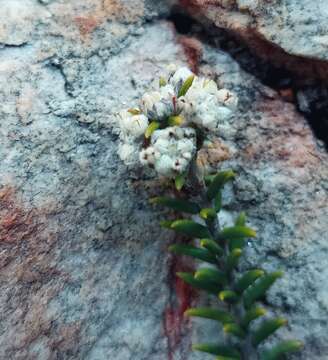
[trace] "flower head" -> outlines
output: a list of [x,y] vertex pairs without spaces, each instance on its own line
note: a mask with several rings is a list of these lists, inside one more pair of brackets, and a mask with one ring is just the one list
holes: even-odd
[[155,131],[152,137],[151,144],[148,148],[142,150],[140,154],[140,159],[143,164],[153,165],[156,171],[161,175],[169,177],[184,172],[187,168],[192,157],[196,150],[196,134],[194,129],[190,128],[170,127],[164,129]]
[[[139,162],[143,165],[148,165],[156,170],[158,174],[168,177],[173,177],[186,171],[195,157],[196,149],[196,132],[194,127],[203,130],[205,134],[216,131],[220,125],[232,116],[237,107],[238,99],[236,95],[227,89],[219,89],[216,83],[212,80],[194,75],[187,67],[177,68],[174,64],[168,67],[167,78],[161,78],[158,88],[143,95],[140,102],[140,110],[134,110],[122,111],[119,115],[119,124],[121,128],[119,150],[119,155],[124,162],[129,165]],[[141,138],[145,134],[146,144],[150,140],[149,146],[142,149],[142,143]]]

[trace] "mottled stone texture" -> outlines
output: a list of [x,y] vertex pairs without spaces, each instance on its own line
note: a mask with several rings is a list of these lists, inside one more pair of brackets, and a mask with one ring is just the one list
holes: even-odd
[[138,0],[1,1],[0,56],[0,358],[18,360],[86,359],[91,360],[194,360],[211,358],[190,352],[190,342],[216,336],[217,324],[211,325],[213,332],[209,335],[204,322],[195,322],[193,326],[181,316],[187,306],[198,301],[194,293],[175,278],[173,272],[193,266],[169,256],[165,250],[173,238],[155,225],[159,217],[148,204],[147,198],[156,191],[153,181],[138,173],[130,173],[117,158],[117,137],[113,124],[116,111],[135,102],[169,62],[186,63],[237,92],[241,100],[237,117],[220,126],[221,136],[232,157],[224,166],[234,168],[240,176],[226,195],[226,219],[242,208],[248,212],[251,224],[257,228],[260,236],[248,248],[246,266],[261,264],[268,269],[283,268],[287,275],[270,293],[268,303],[277,305],[290,320],[290,325],[280,332],[280,337],[297,337],[306,342],[305,351],[296,359],[323,360],[328,357],[327,230],[327,156],[313,137],[307,124],[290,103],[285,103],[272,91],[247,74],[225,53],[203,45],[194,39],[176,37],[170,23],[155,20],[168,12],[164,3]]
[[243,40],[260,56],[280,66],[284,66],[291,70],[303,75],[306,74],[310,76],[328,80],[328,54],[327,50],[328,44],[328,25],[326,20],[328,13],[328,3],[324,1],[298,0],[175,0],[175,2],[189,9],[190,13],[202,21],[209,20],[217,26],[228,30]]

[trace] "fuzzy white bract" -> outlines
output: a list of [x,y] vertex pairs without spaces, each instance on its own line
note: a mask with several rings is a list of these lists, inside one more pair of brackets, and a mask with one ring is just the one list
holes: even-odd
[[144,94],[141,100],[141,108],[145,115],[150,119],[159,121],[163,120],[169,116],[174,113],[174,101],[175,93],[174,88],[170,85],[165,85],[167,86],[160,87],[158,91],[154,91]]
[[183,84],[190,76],[194,75],[187,67],[183,67],[179,69],[178,68],[175,72],[171,72],[169,76],[169,84],[174,87],[176,93],[176,95]]
[[132,112],[128,110],[124,110],[119,113],[119,124],[122,131],[125,135],[134,137],[138,137],[142,136],[145,132],[148,126],[148,119],[145,115],[141,114],[136,114],[130,113]]
[[[199,128],[205,133],[215,133],[220,125],[232,116],[236,110],[238,102],[237,96],[228,89],[218,89],[217,84],[212,80],[195,76],[187,67],[178,68],[174,65],[169,65],[166,80],[162,77],[158,87],[144,94],[140,101],[140,111],[122,111],[119,115],[120,138],[119,151],[120,158],[128,165],[139,163],[153,167],[161,176],[173,177],[186,171],[196,154],[196,132],[194,128]],[[150,144],[142,149],[142,137],[146,132],[150,138]],[[153,132],[152,124],[159,128]],[[180,122],[174,122],[175,119],[184,119]]]

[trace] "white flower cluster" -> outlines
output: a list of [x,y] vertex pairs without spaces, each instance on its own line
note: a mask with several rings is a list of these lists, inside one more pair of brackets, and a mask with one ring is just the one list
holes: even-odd
[[[177,69],[172,64],[168,70],[167,80],[162,80],[157,90],[143,94],[138,108],[120,112],[118,118],[119,125],[121,130],[120,135],[119,156],[129,166],[139,160],[142,164],[152,166],[160,175],[171,177],[186,171],[196,152],[196,132],[193,128],[200,128],[207,131],[215,131],[220,123],[232,116],[237,106],[238,100],[234,94],[226,89],[219,89],[213,80],[195,76],[188,68],[184,67]],[[142,149],[142,139],[155,120],[156,124],[147,136],[151,136],[149,146]],[[179,124],[170,122],[173,118],[179,118]]]
[[188,119],[188,122],[192,123],[200,127],[213,131],[217,128],[219,123],[231,117],[236,109],[238,101],[236,96],[233,93],[226,89],[219,89],[214,81],[202,78],[195,78],[192,85],[186,94],[186,95],[178,99],[178,107],[182,109],[181,114],[184,118]]
[[161,175],[168,176],[172,176],[184,172],[187,168],[191,159],[194,156],[196,148],[196,133],[194,129],[190,128],[184,128],[175,126],[173,127],[168,127],[164,129],[155,131],[151,139],[151,145],[140,152],[140,160],[142,164],[154,166],[155,170]]

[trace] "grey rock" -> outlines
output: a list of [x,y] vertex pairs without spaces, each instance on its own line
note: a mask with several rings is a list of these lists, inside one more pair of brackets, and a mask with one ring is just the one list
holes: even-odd
[[[51,14],[35,23],[24,39],[25,46],[6,46],[0,50],[0,255],[0,359],[40,359],[199,360],[207,357],[190,352],[190,342],[217,338],[217,324],[191,322],[183,319],[183,311],[187,305],[206,302],[206,298],[198,298],[173,276],[175,272],[193,266],[190,262],[177,260],[166,252],[167,245],[173,241],[173,235],[158,228],[157,221],[165,216],[148,205],[148,198],[156,192],[158,184],[144,174],[130,172],[118,159],[114,116],[118,110],[134,104],[169,63],[188,64],[186,44],[197,47],[202,55],[198,70],[237,92],[241,100],[238,116],[220,127],[222,141],[230,147],[233,157],[223,166],[235,168],[239,174],[238,181],[225,193],[227,222],[240,208],[248,211],[250,224],[258,228],[259,238],[250,244],[244,266],[280,267],[286,271],[285,278],[270,292],[269,303],[280,307],[279,311],[290,318],[290,325],[279,337],[297,337],[306,342],[306,349],[297,359],[327,358],[327,283],[327,155],[314,138],[303,117],[296,112],[292,104],[285,103],[271,90],[246,73],[225,53],[176,36],[170,23],[158,21],[152,24],[146,21],[168,13],[163,3],[135,1],[108,1],[106,8],[100,6],[101,1],[90,0],[81,5],[81,1],[52,1],[46,6],[31,1],[33,17],[44,11]],[[15,42],[21,35],[19,25],[5,35],[7,44]]]
[[326,20],[328,12],[328,6],[326,2],[322,1],[313,2],[309,0],[193,0],[189,2],[175,2],[182,4],[189,9],[190,13],[202,21],[206,19],[215,24],[217,27],[227,29],[242,39],[262,57],[275,63],[286,67],[303,75],[306,74],[327,79],[327,68],[328,28]]

